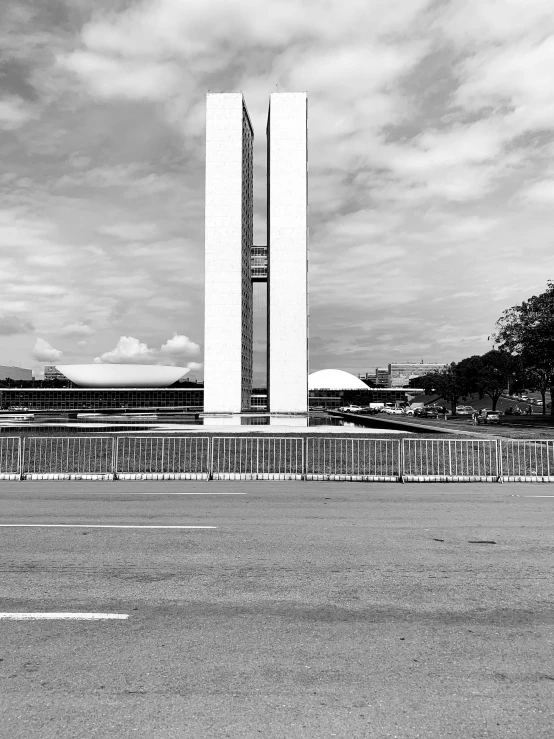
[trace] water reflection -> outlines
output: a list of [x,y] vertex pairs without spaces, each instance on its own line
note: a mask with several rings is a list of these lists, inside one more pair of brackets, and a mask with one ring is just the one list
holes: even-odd
[[358,423],[340,418],[327,416],[322,417],[315,417],[309,418],[308,426],[335,426],[363,428],[367,428],[367,425],[363,423]]
[[279,428],[335,427],[368,428],[366,423],[360,423],[324,414],[313,415],[308,417],[270,416],[268,414],[202,418],[195,416],[157,414],[113,415],[92,414],[72,420],[67,415],[37,414],[26,419],[4,416],[0,416],[0,434],[47,435],[56,435],[130,433],[185,431],[204,427],[208,430],[224,427],[233,428],[248,426],[269,426]]

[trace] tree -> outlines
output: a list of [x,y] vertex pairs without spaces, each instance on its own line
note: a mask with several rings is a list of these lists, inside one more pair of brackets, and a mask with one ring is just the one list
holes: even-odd
[[419,378],[420,382],[426,393],[434,392],[448,401],[451,405],[452,414],[456,416],[456,407],[460,398],[470,392],[467,375],[459,367],[456,363],[452,363],[440,371],[430,373]]
[[548,281],[546,291],[506,310],[497,322],[497,331],[493,337],[498,346],[520,360],[523,373],[528,379],[532,388],[540,391],[543,398],[543,415],[546,411],[546,391],[549,390],[551,399],[551,414],[554,415],[554,282]]
[[517,374],[520,364],[517,357],[512,356],[509,352],[502,350],[497,350],[493,349],[480,357],[481,362],[481,366],[478,374],[477,383],[492,400],[492,409],[496,410],[497,403],[504,390],[506,390],[513,375]]
[[481,355],[473,355],[462,360],[457,364],[458,370],[465,378],[468,393],[477,393],[481,401],[483,399],[485,392],[482,375],[483,365],[483,359]]

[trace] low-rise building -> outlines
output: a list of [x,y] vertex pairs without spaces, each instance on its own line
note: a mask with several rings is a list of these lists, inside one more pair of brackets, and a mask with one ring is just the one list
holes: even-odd
[[58,380],[66,382],[68,378],[59,370],[55,366],[51,365],[44,365],[44,379],[47,381]]
[[388,368],[384,367],[375,367],[375,384],[380,387],[390,387],[389,378],[389,372]]
[[371,382],[374,386],[385,387],[389,387],[389,375],[388,368],[384,367],[378,367],[373,371],[358,375],[360,379],[364,382]]
[[0,388],[0,408],[7,409],[16,407],[40,411],[107,411],[168,409],[185,410],[193,412],[203,411],[204,393],[203,386],[197,389],[187,388],[48,388],[15,388]]
[[371,383],[371,385],[376,385],[376,376],[375,372],[365,372],[367,373],[358,375],[359,379],[360,379],[365,383]]
[[31,369],[22,368],[13,366],[4,366],[0,365],[0,381],[5,379],[29,381],[33,379],[33,374]]
[[423,376],[430,373],[441,371],[447,365],[443,363],[425,363],[392,363],[388,365],[388,369],[389,387],[408,387],[411,379]]

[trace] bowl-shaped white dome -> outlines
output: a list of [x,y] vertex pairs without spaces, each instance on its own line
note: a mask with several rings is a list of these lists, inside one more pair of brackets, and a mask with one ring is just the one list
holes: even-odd
[[189,372],[189,368],[170,366],[128,364],[98,364],[67,365],[59,365],[55,367],[71,381],[77,385],[84,387],[91,387],[114,388],[119,387],[132,388],[155,387],[166,387],[176,382]]
[[309,390],[322,390],[326,389],[333,390],[369,390],[368,386],[361,380],[357,377],[345,371],[334,369],[325,369],[310,374],[308,380]]

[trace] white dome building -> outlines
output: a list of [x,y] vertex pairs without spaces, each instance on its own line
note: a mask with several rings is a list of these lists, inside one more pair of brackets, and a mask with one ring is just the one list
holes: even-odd
[[359,378],[345,371],[334,369],[325,369],[310,374],[308,379],[309,395],[309,409],[315,411],[336,409],[351,402],[355,402],[364,405],[368,403],[370,388]]
[[369,390],[368,386],[361,380],[357,377],[345,371],[334,369],[325,369],[313,373],[309,375],[308,384],[309,390]]

